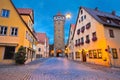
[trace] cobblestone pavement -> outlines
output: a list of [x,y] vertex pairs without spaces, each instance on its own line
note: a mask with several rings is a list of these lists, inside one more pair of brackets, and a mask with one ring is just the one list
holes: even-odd
[[[93,68],[92,65],[88,64],[81,63],[77,63],[64,58],[50,58],[42,62],[42,60],[38,60],[24,66],[12,66],[0,67],[0,80],[120,80],[120,71],[119,69],[103,68],[104,67],[99,68],[100,66],[98,67],[97,65],[93,65]],[[112,70],[110,73],[109,70]],[[107,71],[104,71],[105,70]]]
[[43,62],[47,59],[38,59],[40,60],[36,60],[32,62],[25,65],[4,65],[0,64],[0,80],[29,80],[31,77],[31,73],[40,66],[41,63],[42,65],[42,61]]

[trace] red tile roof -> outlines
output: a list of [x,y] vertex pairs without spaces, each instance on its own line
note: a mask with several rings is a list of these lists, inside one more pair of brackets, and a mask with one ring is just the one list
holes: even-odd
[[75,28],[75,24],[71,24],[71,29],[74,30]]
[[48,39],[46,35],[46,33],[36,33],[36,36],[38,40],[38,44],[39,43],[45,44],[45,39],[47,42],[48,45]]
[[19,8],[17,9],[19,14],[30,14],[32,11],[32,9],[24,8]]

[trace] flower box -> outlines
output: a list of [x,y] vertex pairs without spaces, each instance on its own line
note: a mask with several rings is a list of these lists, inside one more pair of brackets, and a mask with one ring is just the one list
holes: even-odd
[[86,40],[86,43],[90,43],[90,40]]
[[92,41],[96,41],[97,39],[97,37],[93,37],[92,40]]

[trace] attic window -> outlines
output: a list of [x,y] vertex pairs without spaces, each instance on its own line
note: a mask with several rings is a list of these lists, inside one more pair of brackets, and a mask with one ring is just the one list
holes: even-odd
[[106,22],[107,18],[102,16],[98,16],[101,20]]
[[103,21],[109,23],[111,23],[111,19],[103,16],[97,16]]
[[120,25],[120,20],[115,19],[111,20],[116,24]]
[[81,10],[81,16],[83,14],[83,10]]

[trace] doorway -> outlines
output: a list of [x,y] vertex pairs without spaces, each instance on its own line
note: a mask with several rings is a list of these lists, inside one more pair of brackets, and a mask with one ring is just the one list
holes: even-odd
[[86,53],[83,49],[82,54],[82,61],[85,62],[86,62]]

